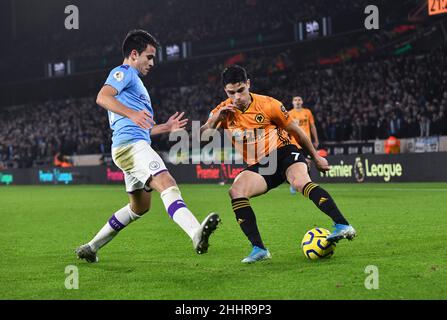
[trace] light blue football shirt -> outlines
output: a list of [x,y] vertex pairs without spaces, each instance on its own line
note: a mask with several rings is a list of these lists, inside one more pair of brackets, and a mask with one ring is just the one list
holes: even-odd
[[[148,92],[139,76],[138,70],[128,65],[122,65],[113,69],[106,80],[105,85],[109,85],[116,89],[118,92],[115,98],[127,107],[139,111],[145,109],[153,116],[153,110],[150,97]],[[150,130],[142,129],[128,118],[112,112],[108,110],[108,114],[110,126],[113,131],[112,142],[112,148],[121,146],[143,140],[151,144],[150,134]]]

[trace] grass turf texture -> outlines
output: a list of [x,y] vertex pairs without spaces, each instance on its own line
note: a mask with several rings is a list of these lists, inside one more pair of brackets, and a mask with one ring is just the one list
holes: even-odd
[[[211,239],[209,253],[201,256],[195,254],[190,240],[177,225],[170,220],[158,195],[154,193],[151,213],[127,228],[99,253],[99,264],[88,264],[75,258],[74,250],[77,246],[90,240],[116,209],[122,208],[128,198],[121,186],[88,186],[0,187],[0,216],[2,227],[0,234],[0,299],[447,299],[447,257],[445,228],[447,224],[447,184],[379,184],[325,185],[349,220],[357,229],[359,236],[354,242],[340,241],[332,259],[313,262],[304,258],[300,248],[300,242],[305,232],[316,226],[331,229],[331,222],[327,216],[317,210],[311,202],[300,195],[292,196],[285,185],[251,201],[265,242],[273,256],[273,260],[245,266],[239,262],[252,250],[235,220],[227,193],[228,186],[210,185],[182,185],[181,189],[187,205],[201,221],[211,211],[219,212],[223,222]],[[65,289],[65,267],[72,264],[79,268],[79,290]],[[373,264],[379,268],[379,290],[367,290],[364,285],[366,277],[365,268]]]

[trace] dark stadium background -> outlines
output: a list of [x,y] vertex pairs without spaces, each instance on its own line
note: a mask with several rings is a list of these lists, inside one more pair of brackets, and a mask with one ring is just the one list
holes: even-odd
[[[447,169],[447,14],[428,15],[432,0],[381,0],[91,0],[0,0],[0,218],[3,226],[0,235],[0,299],[317,299],[447,299],[447,273],[445,244]],[[241,268],[240,259],[249,249],[236,224],[228,196],[228,186],[244,166],[200,163],[177,165],[170,163],[169,151],[172,144],[165,135],[153,138],[153,147],[163,156],[190,207],[202,219],[208,209],[221,213],[223,224],[213,240],[209,255],[199,260],[183,236],[167,218],[159,198],[155,195],[150,215],[105,250],[100,264],[92,266],[75,260],[74,248],[93,234],[109,215],[127,201],[122,172],[112,164],[110,155],[111,135],[106,112],[94,102],[110,70],[122,63],[121,42],[128,31],[137,27],[150,31],[161,43],[155,68],[143,80],[150,93],[158,124],[177,111],[184,111],[188,119],[204,122],[213,108],[226,98],[219,79],[224,67],[235,63],[244,66],[250,74],[253,92],[276,97],[290,110],[293,96],[303,96],[305,106],[314,113],[321,149],[327,151],[332,170],[322,175],[312,167],[312,180],[325,185],[356,226],[359,236],[354,242],[340,242],[333,259],[310,264],[299,249],[303,233],[316,226],[330,228],[327,218],[315,213],[314,205],[299,195],[292,196],[286,184],[253,202],[274,257],[270,264]],[[66,290],[64,269],[71,264],[80,269],[81,290]],[[381,273],[380,290],[365,290],[365,266],[378,266]],[[63,24],[68,15],[64,11],[69,4],[79,8],[79,30],[67,30]],[[379,30],[365,29],[365,6],[379,7]],[[390,151],[387,140],[392,136],[397,138],[401,146]],[[338,310],[340,305],[313,310]]]
[[[320,140],[322,144],[349,140],[362,141],[383,140],[392,135],[402,138],[410,138],[446,135],[446,15],[428,16],[425,1],[267,1],[263,0],[229,1],[128,1],[125,6],[121,1],[40,1],[1,1],[1,36],[3,40],[0,63],[1,123],[0,160],[6,168],[22,168],[51,164],[54,154],[61,152],[68,155],[109,153],[110,139],[105,111],[94,105],[94,99],[109,70],[122,62],[120,47],[122,39],[129,29],[146,28],[159,39],[163,46],[161,56],[163,60],[145,81],[156,108],[156,121],[161,122],[176,110],[184,111],[191,120],[205,120],[209,112],[225,96],[218,78],[224,65],[239,63],[248,69],[253,80],[254,92],[275,96],[290,108],[292,95],[301,95],[315,116]],[[370,4],[377,4],[380,10],[380,30],[366,30],[364,8]],[[64,8],[71,4],[79,6],[80,30],[66,30]],[[299,25],[316,20],[321,32],[314,37],[299,34]],[[48,76],[49,71],[56,63],[62,63],[68,76]],[[169,59],[166,55],[166,46],[178,46],[180,58]],[[155,139],[154,144],[158,150],[168,150],[167,136]],[[323,23],[327,23],[326,36],[322,35]]]

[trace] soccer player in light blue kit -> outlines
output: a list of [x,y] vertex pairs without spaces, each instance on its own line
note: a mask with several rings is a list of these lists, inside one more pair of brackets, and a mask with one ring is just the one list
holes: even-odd
[[180,191],[174,179],[169,173],[162,159],[151,147],[151,135],[166,133],[182,128],[186,125],[188,119],[182,119],[183,114],[174,113],[165,124],[156,125],[153,119],[153,110],[149,94],[139,76],[146,76],[154,64],[154,58],[159,45],[156,39],[145,30],[133,30],[128,33],[123,43],[123,51],[124,61],[122,65],[113,69],[97,97],[97,104],[108,110],[110,125],[113,132],[112,157],[115,164],[124,172],[126,189],[129,195],[129,204],[115,212],[109,220],[90,242],[76,249],[76,253],[79,259],[84,259],[88,262],[98,262],[97,251],[109,242],[124,228],[149,211],[150,207],[152,190],[158,191],[169,215],[188,235],[192,240],[194,248],[198,254],[206,253],[209,245],[209,237],[217,227],[220,219],[216,213],[211,213],[200,224],[182,199]]

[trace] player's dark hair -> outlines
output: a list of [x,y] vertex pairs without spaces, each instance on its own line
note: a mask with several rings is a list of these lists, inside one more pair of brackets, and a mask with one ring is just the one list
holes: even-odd
[[247,82],[248,78],[249,78],[246,70],[242,67],[238,65],[233,65],[224,69],[222,73],[222,83],[224,87],[228,84],[234,84],[242,82]]
[[146,31],[144,30],[131,30],[126,36],[123,42],[122,47],[122,51],[124,58],[128,58],[133,50],[137,50],[139,54],[146,50],[147,46],[150,45],[156,48],[160,46],[160,45],[156,38]]

